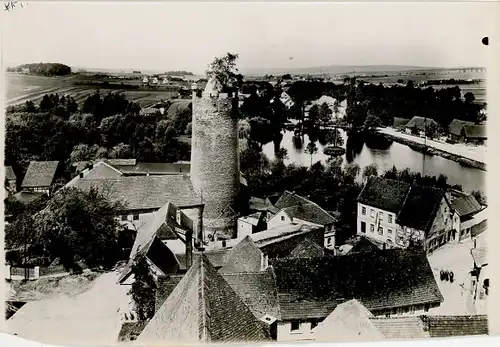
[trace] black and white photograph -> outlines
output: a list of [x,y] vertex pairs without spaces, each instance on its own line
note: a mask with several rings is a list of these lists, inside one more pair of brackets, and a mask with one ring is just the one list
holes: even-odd
[[137,346],[221,343],[250,344],[409,340],[491,335],[492,328],[488,313],[491,300],[490,276],[495,273],[489,260],[488,203],[495,195],[487,189],[487,157],[490,126],[489,37],[500,4],[492,2],[359,3],[155,2],[76,2],[10,1],[1,8],[4,183],[4,276],[5,332],[26,340],[70,346],[132,344]]

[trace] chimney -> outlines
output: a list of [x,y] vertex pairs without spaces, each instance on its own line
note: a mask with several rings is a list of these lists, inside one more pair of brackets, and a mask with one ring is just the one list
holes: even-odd
[[386,250],[387,246],[387,244],[385,243],[383,243],[383,250]]

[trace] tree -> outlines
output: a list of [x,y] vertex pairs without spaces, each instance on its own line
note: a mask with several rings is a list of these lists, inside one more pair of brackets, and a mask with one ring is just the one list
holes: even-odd
[[312,168],[313,155],[318,152],[318,148],[314,141],[310,141],[306,147],[305,152],[305,153],[310,154],[311,158],[311,166]]
[[133,157],[133,156],[130,145],[124,144],[125,143],[120,143],[115,146],[109,151],[108,156],[111,159],[128,159]]
[[363,171],[363,178],[367,179],[368,177],[373,176],[378,176],[378,166],[376,163],[372,163],[364,168]]
[[36,113],[38,111],[35,105],[32,100],[27,100],[25,104],[25,112],[34,113]]
[[466,92],[464,95],[464,99],[466,103],[470,103],[469,104],[474,102],[475,98],[474,94],[471,92]]
[[369,131],[377,127],[381,127],[383,125],[382,122],[377,116],[373,115],[369,115],[366,119],[363,127],[364,131]]
[[277,160],[282,161],[283,161],[289,158],[288,157],[287,149],[283,148],[280,148],[275,154]]
[[487,205],[487,202],[486,197],[481,191],[477,190],[478,191],[472,191],[471,194],[481,205]]
[[52,260],[59,258],[62,264],[67,268],[73,267],[76,261],[81,260],[90,266],[102,266],[106,268],[112,267],[120,257],[120,251],[118,244],[118,236],[121,226],[115,217],[125,208],[121,202],[112,202],[102,193],[93,188],[86,192],[75,188],[66,188],[58,191],[47,204],[45,208],[36,215],[34,230],[37,234],[37,243],[42,246],[45,254]]
[[132,269],[132,273],[134,276],[134,281],[129,292],[133,299],[136,313],[139,321],[143,321],[151,319],[155,312],[155,304],[156,286],[155,281],[149,269],[149,266],[144,255],[137,255],[133,262]]
[[215,79],[216,87],[219,91],[225,92],[229,88],[237,88],[241,83],[243,78],[241,74],[237,74],[238,70],[236,67],[236,61],[238,58],[238,54],[228,53],[221,57],[216,57],[212,63],[210,64],[208,69],[206,72],[206,77]]

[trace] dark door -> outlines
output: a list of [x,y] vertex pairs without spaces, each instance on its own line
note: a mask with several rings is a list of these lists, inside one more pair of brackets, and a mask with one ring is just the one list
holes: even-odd
[[366,223],[362,221],[361,224],[361,231],[362,233],[366,233]]

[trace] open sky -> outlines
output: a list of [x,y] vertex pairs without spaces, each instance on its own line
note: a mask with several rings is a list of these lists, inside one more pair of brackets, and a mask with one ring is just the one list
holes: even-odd
[[335,64],[344,65],[400,65],[454,67],[461,66],[485,66],[485,52],[487,48],[481,44],[481,40],[493,26],[487,15],[495,4],[489,3],[444,3],[406,4],[330,3],[316,4],[294,3],[121,3],[114,2],[103,3],[30,3],[24,8],[17,7],[11,12],[2,11],[3,51],[4,66],[32,62],[61,62],[75,67],[127,69],[131,68],[162,71],[182,69],[201,74],[213,58],[228,51],[240,53],[238,65],[242,68],[294,68]]

